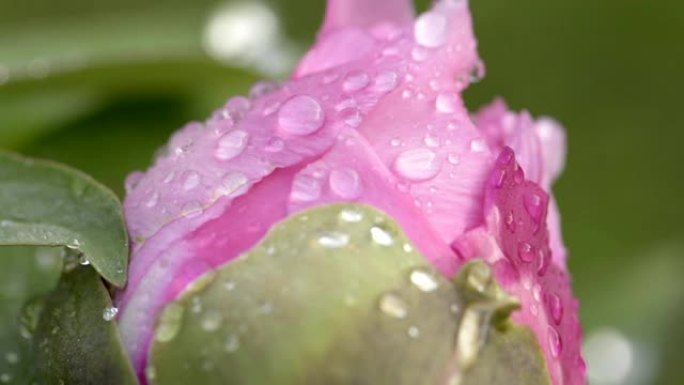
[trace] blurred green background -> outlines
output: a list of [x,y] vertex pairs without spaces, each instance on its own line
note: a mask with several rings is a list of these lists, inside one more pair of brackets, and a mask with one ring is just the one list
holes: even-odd
[[[474,108],[501,94],[513,108],[554,116],[567,127],[569,140],[568,168],[555,189],[563,217],[565,241],[571,252],[570,265],[585,331],[585,348],[592,384],[684,384],[684,363],[680,350],[684,345],[684,277],[684,206],[679,201],[684,195],[684,155],[679,148],[684,137],[684,116],[681,112],[681,88],[684,84],[684,2],[677,0],[471,0],[481,55],[489,68],[486,79],[466,92],[467,103]],[[202,119],[232,95],[245,94],[253,80],[264,77],[283,78],[313,38],[323,14],[323,0],[220,1],[208,0],[182,1],[0,0],[0,147],[64,162],[86,171],[121,194],[126,173],[145,167],[173,130],[194,119]],[[40,251],[32,264],[18,261],[18,250],[2,250],[10,256],[0,260],[0,307],[16,309],[31,283],[54,279],[54,268]],[[11,366],[21,355],[21,347],[11,351],[8,330],[16,326],[5,318],[0,328],[0,364],[0,383],[11,382]]]

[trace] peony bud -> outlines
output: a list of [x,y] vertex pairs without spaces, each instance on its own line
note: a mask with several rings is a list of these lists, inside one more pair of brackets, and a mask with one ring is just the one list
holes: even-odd
[[[565,147],[563,129],[551,119],[534,120],[526,113],[514,114],[499,100],[471,118],[460,93],[485,72],[476,50],[467,0],[438,0],[429,11],[415,17],[409,0],[329,0],[326,18],[316,44],[301,61],[290,80],[278,87],[257,85],[251,98],[235,97],[203,123],[192,123],[176,133],[148,171],[129,176],[124,204],[129,231],[134,242],[128,287],[118,297],[120,331],[131,359],[141,378],[146,367],[153,382],[158,374],[148,362],[151,352],[159,363],[176,355],[188,344],[174,346],[175,350],[156,344],[154,334],[177,321],[197,289],[217,302],[218,291],[205,281],[216,274],[237,274],[241,267],[256,279],[242,300],[254,297],[265,284],[264,294],[275,295],[269,281],[299,283],[307,288],[299,298],[283,299],[284,322],[314,294],[312,285],[323,277],[335,283],[351,266],[290,269],[277,254],[271,263],[288,274],[281,278],[245,265],[242,258],[268,246],[263,242],[278,231],[274,226],[304,210],[340,202],[363,204],[379,210],[397,223],[421,256],[448,281],[469,260],[481,257],[494,272],[491,279],[519,301],[520,309],[512,314],[512,321],[533,330],[553,384],[584,384],[585,373],[580,353],[581,332],[577,318],[577,304],[571,292],[555,202],[549,197],[550,185],[563,169]],[[309,312],[325,331],[319,339],[327,341],[336,328],[348,327],[352,340],[365,330],[383,331],[356,311],[343,314],[343,324],[325,323],[316,306]],[[456,362],[434,357],[435,373],[451,373],[449,379],[474,365],[473,373],[496,373],[475,364],[477,357],[505,357],[477,348],[471,361],[459,361],[459,349],[443,356],[456,357]],[[373,355],[358,359],[386,364],[379,356],[403,349],[393,362],[394,367],[418,368],[408,361],[424,363],[425,356],[403,345],[371,344]],[[461,320],[444,330],[445,340],[453,342],[449,333],[460,335],[462,330],[481,330]],[[365,307],[370,305],[390,284],[362,289]],[[307,370],[302,370],[314,383],[351,378]],[[273,347],[259,352],[272,363],[293,353]],[[343,374],[353,370],[353,355],[333,360]],[[390,265],[367,269],[369,276],[403,272]],[[349,243],[344,234],[329,234],[328,244]],[[382,379],[362,371],[365,383],[382,383]],[[315,343],[316,337],[302,334],[292,342]],[[424,316],[435,323],[439,312],[427,307]],[[437,327],[427,337],[439,350]],[[377,243],[392,243],[380,230],[376,230]],[[333,289],[314,298],[316,303],[336,293]],[[261,324],[245,315],[246,328]],[[427,383],[441,383],[445,379],[436,374]],[[351,344],[348,352],[359,353],[359,344]],[[310,356],[322,360],[320,349]],[[270,328],[264,335],[275,338]],[[475,334],[463,332],[466,340]]]

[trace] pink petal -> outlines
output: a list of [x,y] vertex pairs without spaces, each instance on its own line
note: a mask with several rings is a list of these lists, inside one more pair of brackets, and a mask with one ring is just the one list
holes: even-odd
[[[488,186],[485,203],[486,228],[473,230],[457,241],[454,246],[465,259],[483,257],[494,266],[498,278],[507,291],[521,299],[522,309],[514,314],[513,319],[531,328],[537,336],[546,357],[548,367],[554,384],[585,384],[585,375],[580,354],[581,329],[577,317],[578,304],[572,295],[569,278],[565,270],[551,255],[546,217],[547,213],[548,195],[535,183],[525,179],[524,173],[515,160],[514,153],[510,148],[504,148],[499,157]],[[493,243],[498,244],[498,251],[493,247]]]

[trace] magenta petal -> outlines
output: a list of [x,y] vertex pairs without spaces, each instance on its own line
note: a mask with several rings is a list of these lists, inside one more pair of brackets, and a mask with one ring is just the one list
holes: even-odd
[[569,276],[565,270],[552,255],[547,224],[548,195],[535,183],[526,179],[521,167],[517,164],[513,151],[506,146],[500,154],[489,182],[485,200],[486,229],[473,230],[457,241],[454,246],[464,258],[484,257],[494,268],[498,278],[506,290],[521,300],[522,309],[513,315],[514,321],[527,325],[535,332],[546,357],[553,384],[579,385],[585,383],[584,367],[580,364],[581,330],[577,316],[578,304],[571,291]]

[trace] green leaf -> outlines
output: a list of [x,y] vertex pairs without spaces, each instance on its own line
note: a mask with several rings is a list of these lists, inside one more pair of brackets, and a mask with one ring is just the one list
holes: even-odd
[[[515,302],[498,288],[493,280],[482,279],[482,268],[469,268],[454,284],[440,276],[413,247],[395,222],[375,209],[354,205],[331,205],[301,213],[277,225],[258,246],[238,259],[199,279],[161,313],[156,329],[147,374],[151,384],[166,385],[197,383],[208,385],[229,384],[444,384],[478,369],[474,364],[482,351],[483,357],[503,357],[509,346],[502,342],[487,349],[491,325],[505,325],[505,318],[515,306]],[[542,361],[537,363],[537,376],[531,384],[546,384]],[[534,352],[539,350],[533,340],[522,343]],[[473,287],[473,281],[485,289]],[[489,360],[486,365],[498,365]]]
[[27,301],[38,298],[56,286],[61,271],[64,254],[64,248],[8,247],[0,247],[0,384],[2,379],[10,379],[11,383],[20,384],[29,383],[26,374],[31,371],[34,360],[31,355],[30,335],[20,321],[23,306]]
[[35,381],[46,384],[68,384],[133,385],[138,383],[127,356],[123,350],[114,322],[102,316],[106,312],[111,313],[112,306],[109,294],[96,272],[92,268],[79,266],[64,273],[56,290],[46,298],[44,308],[34,336],[35,372]]
[[16,155],[0,152],[0,245],[64,246],[81,251],[94,268],[108,281],[116,286],[121,287],[125,286],[128,257],[128,239],[119,201],[112,192],[83,173],[52,162],[28,159]]

